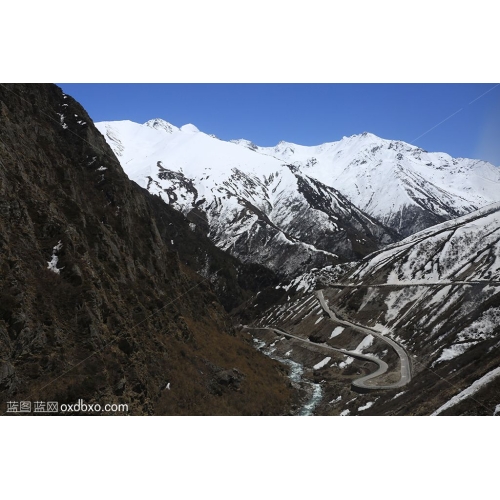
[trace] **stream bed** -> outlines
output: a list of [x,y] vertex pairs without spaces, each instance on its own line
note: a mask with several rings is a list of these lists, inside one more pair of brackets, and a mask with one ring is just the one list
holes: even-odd
[[322,399],[323,397],[323,392],[320,384],[314,383],[304,378],[303,379],[304,368],[302,364],[281,356],[274,354],[276,349],[272,346],[266,349],[266,343],[254,337],[253,341],[256,348],[271,358],[276,360],[290,368],[289,373],[289,377],[291,381],[299,386],[310,395],[306,403],[301,406],[295,415],[304,416],[309,416],[313,415],[314,410]]

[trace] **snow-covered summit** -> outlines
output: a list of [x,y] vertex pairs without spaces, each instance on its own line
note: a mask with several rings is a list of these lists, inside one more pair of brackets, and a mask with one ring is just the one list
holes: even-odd
[[[396,237],[404,237],[441,222],[458,217],[500,200],[500,169],[484,161],[454,158],[445,153],[431,153],[402,141],[384,139],[367,132],[316,146],[305,146],[283,141],[273,147],[259,147],[247,140],[224,141],[204,133],[190,123],[178,128],[158,118],[142,125],[128,121],[96,123],[116,154],[129,177],[179,210],[187,214],[195,208],[207,216],[211,237],[219,246],[241,256],[251,253],[271,266],[289,266],[295,269],[307,262],[311,267],[325,265],[327,261],[309,259],[311,251],[316,255],[339,255],[344,259],[356,258],[376,249],[381,242],[388,243]],[[275,259],[274,249],[263,252],[271,238],[274,244],[280,239],[283,262]],[[304,259],[284,259],[290,245],[302,248]],[[263,226],[272,233],[261,234]]]
[[393,235],[354,206],[334,188],[294,171],[282,160],[273,155],[259,154],[248,141],[226,142],[203,133],[193,126],[184,126],[168,134],[158,128],[127,122],[104,122],[96,124],[118,156],[124,169],[130,178],[186,215],[195,209],[198,218],[201,211],[206,219],[198,220],[205,227],[208,222],[209,235],[218,246],[233,253],[244,261],[260,262],[284,274],[290,275],[309,267],[331,264],[341,260],[356,258],[378,248],[381,241],[388,242],[394,241]]
[[254,151],[258,150],[259,147],[251,141],[244,139],[238,139],[234,140],[230,140],[229,142],[232,143],[246,147]]
[[357,206],[384,224],[396,230],[405,236],[436,223],[465,214],[495,201],[500,201],[500,169],[485,161],[451,157],[448,153],[431,153],[403,141],[383,139],[367,132],[343,138],[339,141],[312,146],[305,146],[281,142],[276,147],[258,148],[259,153],[273,156],[293,165],[305,174],[337,189]]
[[200,132],[198,128],[195,125],[191,124],[185,124],[179,129],[183,132],[187,132],[192,133]]
[[146,122],[144,125],[151,128],[158,130],[163,130],[169,133],[180,130],[176,127],[168,122],[162,119],[158,118],[155,119],[152,119]]

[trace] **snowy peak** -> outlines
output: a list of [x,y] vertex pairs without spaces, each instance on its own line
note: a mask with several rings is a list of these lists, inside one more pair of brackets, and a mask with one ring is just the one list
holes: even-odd
[[[273,270],[290,266],[286,273],[293,274],[301,267],[317,267],[334,261],[336,255],[341,260],[358,258],[389,242],[408,236],[431,226],[466,214],[500,200],[500,170],[487,162],[455,158],[443,153],[430,153],[402,141],[391,141],[367,132],[316,146],[305,146],[283,141],[272,147],[259,147],[245,139],[230,141],[216,140],[190,123],[178,128],[159,118],[142,125],[128,121],[96,123],[116,154],[129,177],[185,214],[195,210],[202,212],[212,239],[219,246],[243,259],[259,258]],[[287,252],[295,252],[295,258],[286,259]],[[282,256],[277,260],[278,245]]]
[[201,131],[195,126],[196,125],[191,124],[185,124],[179,129],[183,132],[192,133],[196,133]]
[[172,133],[179,130],[179,128],[174,126],[168,122],[162,119],[158,118],[147,121],[143,124],[146,126],[157,130],[163,130],[167,132],[168,133]]
[[405,142],[383,139],[373,134],[366,133],[345,137],[339,141],[315,146],[304,146],[282,142],[275,147],[259,148],[257,152],[278,158],[305,174],[337,189],[355,205],[382,223],[396,230],[402,236],[407,236],[432,225],[465,214],[496,201],[500,201],[500,170],[487,162],[453,157],[445,153],[431,153]]
[[244,139],[239,139],[235,140],[231,140],[228,142],[238,145],[243,146],[254,151],[258,151],[259,147],[251,141]]
[[[366,215],[327,183],[321,183],[312,177],[294,172],[284,161],[271,154],[260,154],[260,149],[249,141],[241,140],[230,142],[215,140],[192,125],[185,125],[172,134],[165,134],[161,122],[153,120],[147,125],[118,122],[110,122],[97,124],[119,158],[124,169],[131,179],[189,217],[205,230],[216,245],[238,257],[244,262],[258,262],[284,275],[293,275],[306,269],[361,257],[380,247],[380,244],[395,241],[394,234]],[[283,142],[284,148],[295,146]]]
[[344,136],[341,141],[349,141],[368,142],[385,142],[386,140],[374,134],[364,131],[366,132],[364,132],[360,134],[354,134],[350,136]]

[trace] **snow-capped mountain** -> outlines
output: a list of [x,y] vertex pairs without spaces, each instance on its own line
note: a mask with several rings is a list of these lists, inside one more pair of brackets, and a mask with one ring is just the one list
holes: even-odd
[[[430,153],[404,142],[386,140],[369,133],[345,137],[340,141],[309,147],[283,142],[272,148],[255,148],[258,152],[276,157],[296,166],[303,173],[337,189],[359,208],[387,226],[391,227],[404,237],[437,223],[460,216],[496,201],[500,201],[500,169],[487,162],[461,158],[453,158],[445,153]],[[244,141],[236,141],[240,146],[251,147]]]
[[158,118],[142,125],[128,121],[98,123],[97,127],[104,135],[130,178],[188,216],[194,225],[205,230],[218,246],[231,252],[245,262],[259,262],[285,276],[294,275],[307,269],[358,258],[396,239],[395,234],[361,211],[336,189],[273,156],[256,152],[251,144],[234,143],[223,141],[199,131],[193,124],[178,128]]
[[288,277],[308,269],[359,258],[386,244],[446,220],[455,218],[500,200],[500,169],[486,162],[466,159],[455,159],[444,153],[429,153],[403,142],[386,140],[367,133],[344,138],[339,141],[311,147],[282,142],[273,148],[260,147],[245,139],[226,142],[201,132],[192,124],[178,128],[158,118],[141,125],[129,121],[97,123],[98,127],[116,154],[129,177],[188,216],[193,223],[204,229],[218,246],[233,253],[243,261],[259,262]]

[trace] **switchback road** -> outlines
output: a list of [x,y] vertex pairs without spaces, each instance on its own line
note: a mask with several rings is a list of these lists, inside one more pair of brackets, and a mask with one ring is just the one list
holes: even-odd
[[411,379],[411,366],[410,361],[406,352],[401,346],[391,339],[383,335],[378,331],[372,328],[357,324],[347,320],[340,319],[331,309],[324,298],[323,290],[316,291],[316,296],[322,308],[334,322],[351,328],[354,330],[366,335],[372,335],[386,343],[395,350],[400,359],[400,377],[399,381],[391,384],[375,385],[373,382],[388,371],[388,364],[374,356],[366,355],[353,351],[333,347],[325,343],[316,343],[271,326],[267,327],[257,327],[243,326],[248,330],[269,330],[273,331],[277,334],[323,349],[333,351],[358,359],[374,363],[378,366],[377,370],[369,374],[351,382],[352,386],[365,390],[378,390],[399,388],[409,383]]
[[365,361],[369,361],[378,365],[378,369],[374,372],[371,373],[352,382],[352,384],[359,388],[371,390],[385,388],[383,387],[370,385],[366,385],[366,382],[382,375],[387,372],[389,366],[385,362],[373,356],[366,355],[356,352],[332,347],[324,343],[317,343],[294,335],[279,329],[272,327],[254,327],[244,326],[245,329],[256,330],[270,330],[275,332],[276,334],[285,336],[316,347],[337,352],[358,359]]
[[[363,326],[349,321],[340,319],[330,308],[326,302],[322,290],[318,290],[316,295],[323,309],[329,316],[332,320],[340,324],[350,327],[355,330],[367,335],[372,335],[389,344],[396,352],[400,359],[401,371],[400,380],[393,384],[378,386],[368,386],[368,388],[375,389],[390,389],[404,386],[411,381],[411,366],[410,361],[406,352],[401,346],[391,339],[383,335],[378,331],[372,328]],[[360,379],[352,383],[359,387],[358,383]],[[367,388],[367,386],[363,384],[362,388]]]

